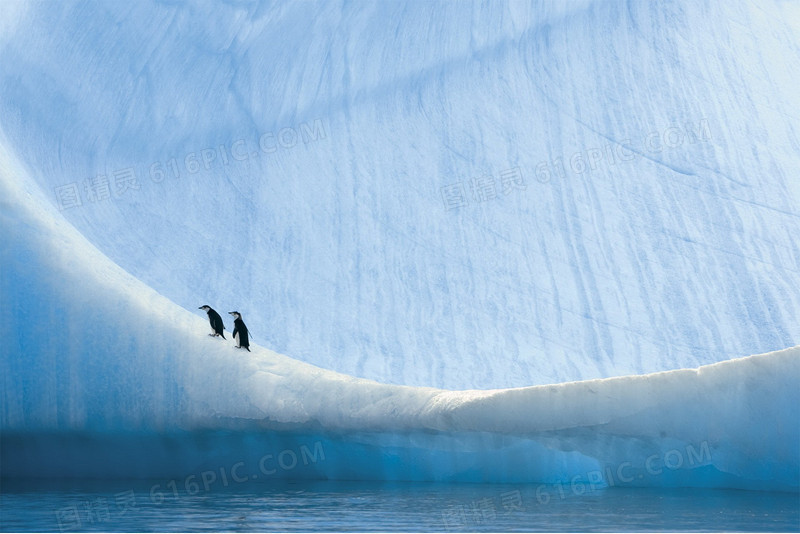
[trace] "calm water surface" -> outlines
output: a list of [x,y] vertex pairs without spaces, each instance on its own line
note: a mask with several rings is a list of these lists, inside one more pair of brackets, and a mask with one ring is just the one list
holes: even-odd
[[0,528],[4,531],[329,531],[634,531],[766,531],[800,532],[800,494],[720,490],[603,488],[533,485],[493,485],[402,483],[331,482],[208,484],[199,479],[175,481],[31,482],[3,481],[0,491]]

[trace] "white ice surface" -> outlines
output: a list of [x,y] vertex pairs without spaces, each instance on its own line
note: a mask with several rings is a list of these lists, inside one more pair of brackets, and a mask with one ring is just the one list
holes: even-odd
[[[61,210],[65,218],[115,263],[188,311],[207,303],[222,311],[241,310],[256,342],[309,364],[383,382],[454,389],[517,387],[693,367],[800,344],[800,179],[799,37],[792,3],[755,0],[628,2],[534,0],[530,2],[191,2],[4,3],[0,34],[0,118],[10,146],[55,206],[62,186],[75,186],[82,205]],[[101,176],[111,181],[111,198],[93,201],[84,182]],[[493,177],[496,197],[475,201],[470,185],[483,176]],[[467,205],[448,210],[442,195],[445,186],[463,186]],[[525,187],[504,192],[502,173],[518,167]],[[119,192],[115,179],[131,169],[138,188]]]
[[[800,90],[800,42],[795,3],[749,0],[701,3],[687,0],[534,2],[135,2],[1,2],[0,7],[0,365],[3,384],[0,432],[3,476],[172,476],[222,468],[242,459],[252,467],[268,452],[321,445],[325,459],[279,476],[734,487],[797,490],[800,485],[800,431],[796,414],[800,376]],[[252,354],[210,336],[200,304],[242,312],[253,335]],[[463,186],[465,206],[448,206],[442,191]],[[94,198],[86,181],[109,180],[109,198]],[[65,206],[64,188],[74,187],[81,205]],[[471,186],[485,177],[483,196],[475,198]],[[502,177],[518,168],[519,188]],[[118,182],[130,171],[135,179],[125,191]]]
[[[800,430],[795,411],[799,403],[800,347],[701,367],[646,375],[510,389],[455,391],[383,384],[318,368],[256,345],[246,354],[220,339],[207,336],[207,319],[178,307],[109,260],[61,217],[4,147],[0,145],[0,220],[3,231],[0,324],[3,388],[0,428],[3,432],[3,470],[6,475],[168,476],[209,465],[209,457],[228,464],[255,454],[238,440],[313,439],[327,455],[312,474],[329,478],[405,478],[435,480],[560,482],[600,485],[684,485],[796,490],[798,485]],[[181,446],[163,444],[164,438],[182,431]],[[233,438],[224,431],[244,432],[249,438]]]

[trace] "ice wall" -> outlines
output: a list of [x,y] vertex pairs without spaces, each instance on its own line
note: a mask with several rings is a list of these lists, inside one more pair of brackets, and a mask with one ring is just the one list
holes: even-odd
[[[501,3],[397,2],[213,3],[114,2],[4,3],[0,41],[0,118],[11,149],[32,173],[49,203],[116,264],[189,311],[204,303],[242,311],[256,341],[281,353],[343,373],[392,383],[453,388],[522,386],[689,367],[800,344],[800,265],[797,168],[800,97],[793,79],[800,66],[797,31],[782,3],[754,1],[572,2],[542,1]],[[34,314],[53,314],[42,300]]]
[[254,345],[252,354],[237,351],[229,340],[210,338],[206,318],[180,308],[114,264],[65,221],[0,141],[0,262],[3,266],[0,288],[4,304],[0,310],[0,375],[3,380],[0,417],[0,473],[4,477],[144,477],[163,481],[158,490],[166,493],[170,481],[186,491],[257,480],[291,478],[561,483],[571,492],[616,485],[720,487],[798,491],[800,425],[793,415],[800,400],[800,348],[689,369],[647,375],[512,389],[453,391],[381,384],[324,370]]

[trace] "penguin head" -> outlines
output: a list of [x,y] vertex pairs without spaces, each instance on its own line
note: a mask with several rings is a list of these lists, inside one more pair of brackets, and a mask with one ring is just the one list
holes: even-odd
[[238,319],[242,316],[241,315],[238,311],[234,311],[230,312],[227,312],[235,318],[233,319]]
[[197,309],[202,309],[206,311],[210,310],[211,309],[210,306],[206,305],[202,305],[204,306],[201,306]]

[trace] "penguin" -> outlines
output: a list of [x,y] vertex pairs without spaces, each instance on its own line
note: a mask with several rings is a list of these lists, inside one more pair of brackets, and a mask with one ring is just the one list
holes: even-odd
[[224,325],[221,316],[213,309],[207,305],[202,306],[197,309],[202,309],[206,311],[208,315],[210,324],[212,332],[209,336],[216,337],[220,336],[224,339],[226,339],[224,335]]
[[234,324],[233,337],[237,342],[237,348],[244,348],[250,353],[248,330],[246,326],[241,318],[241,314],[237,311],[227,312],[234,317]]

